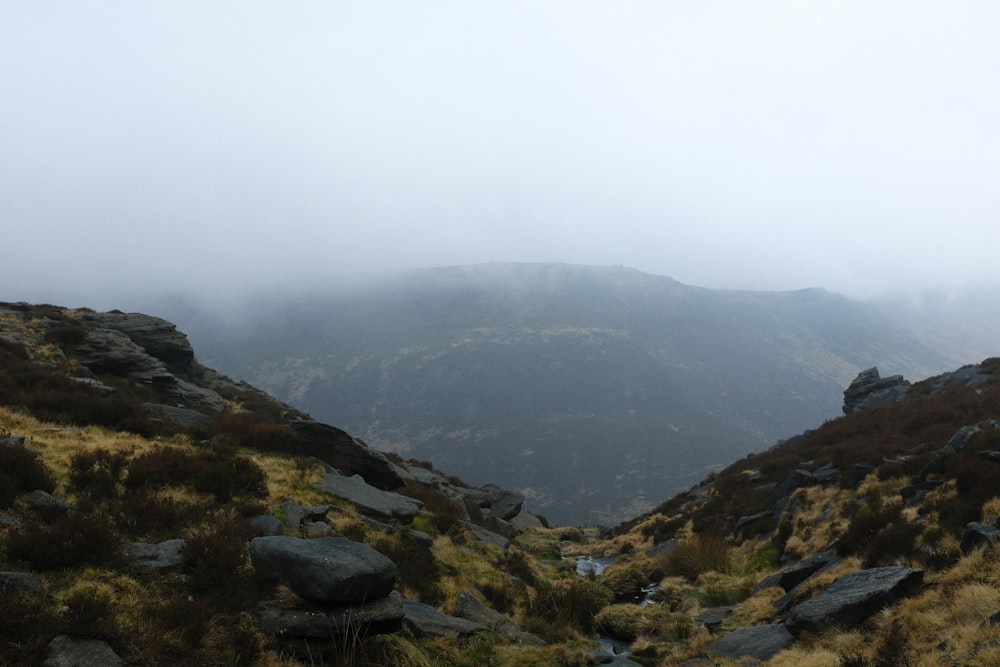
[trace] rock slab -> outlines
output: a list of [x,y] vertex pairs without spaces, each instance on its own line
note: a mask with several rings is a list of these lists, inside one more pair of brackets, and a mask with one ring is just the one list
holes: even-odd
[[759,660],[768,660],[792,644],[795,638],[785,626],[779,624],[745,627],[731,632],[710,645],[707,652],[711,656],[730,659],[738,659],[744,657],[750,657]]
[[358,511],[367,516],[382,521],[398,520],[409,523],[422,507],[422,502],[390,491],[384,491],[366,483],[365,479],[358,475],[348,477],[327,472],[321,482],[313,485],[315,489],[344,499],[354,504]]
[[49,643],[49,655],[42,667],[117,667],[124,664],[120,657],[105,642],[97,640],[75,638],[60,634]]
[[838,579],[819,595],[798,604],[792,608],[786,623],[793,632],[805,631],[816,632],[832,626],[851,626],[859,623],[897,600],[918,590],[922,585],[924,571],[897,566],[890,566],[853,572]]
[[417,638],[435,637],[447,637],[453,639],[463,636],[467,636],[487,629],[486,626],[468,620],[447,615],[439,612],[429,605],[404,599],[403,603],[404,615],[404,623]]

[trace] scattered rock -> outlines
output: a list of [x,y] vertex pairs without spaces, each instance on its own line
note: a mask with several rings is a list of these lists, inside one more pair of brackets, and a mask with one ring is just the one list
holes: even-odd
[[213,428],[214,422],[211,417],[192,409],[155,403],[143,403],[142,407],[148,412],[155,414],[184,429],[195,431],[206,431]]
[[497,547],[506,553],[510,543],[508,539],[498,534],[470,522],[462,522],[459,524],[470,533],[480,543],[484,545]]
[[770,625],[752,626],[738,629],[724,636],[709,646],[706,653],[711,656],[735,660],[744,657],[749,657],[759,660],[769,660],[794,642],[795,638],[784,625]]
[[75,638],[60,634],[49,643],[49,657],[43,662],[43,667],[116,667],[123,664],[122,660],[111,648],[107,643],[99,640]]
[[283,524],[278,518],[270,515],[259,515],[250,519],[249,523],[254,527],[258,529],[260,535],[281,535],[283,532]]
[[304,539],[288,536],[262,536],[250,541],[250,554],[254,566],[290,588],[301,597],[313,601],[337,605],[358,603],[387,596],[393,589],[397,573],[396,565],[387,557],[365,544],[338,537]]
[[537,516],[523,510],[510,520],[510,524],[520,533],[536,528],[540,528],[544,527],[542,520]]
[[788,592],[800,584],[821,569],[840,562],[840,560],[829,554],[823,553],[801,561],[765,578],[753,590],[753,594],[770,587],[779,587]]
[[669,554],[678,548],[680,543],[676,538],[671,538],[650,548],[646,552],[647,557],[652,558],[665,554]]
[[85,377],[69,377],[68,379],[88,387],[94,390],[103,396],[108,396],[115,392],[114,388],[107,385],[95,378]]
[[33,574],[25,572],[0,572],[0,595],[8,595],[22,593],[41,595],[43,592],[42,584]]
[[792,608],[786,623],[793,632],[805,631],[816,632],[831,626],[854,626],[899,599],[914,592],[921,587],[923,580],[923,571],[897,566],[890,566],[853,572],[838,579],[819,595],[798,604]]
[[326,516],[333,506],[327,504],[311,507],[305,507],[286,497],[276,508],[277,513],[284,518],[284,531],[293,535],[298,534],[302,527],[303,522],[325,521]]
[[417,638],[434,637],[447,637],[453,639],[463,636],[467,636],[488,629],[484,625],[466,619],[450,616],[439,612],[429,605],[405,599],[403,601],[404,623]]
[[26,500],[29,506],[41,514],[43,518],[50,519],[66,514],[70,508],[69,504],[65,501],[61,500],[42,490],[34,490],[26,496]]
[[733,613],[734,608],[730,606],[718,607],[705,609],[700,612],[695,620],[696,623],[705,626],[711,633],[719,628],[726,619],[730,617]]
[[353,504],[359,512],[378,520],[387,521],[399,520],[408,524],[424,505],[421,501],[388,491],[384,491],[366,483],[365,479],[358,475],[347,477],[328,472],[324,476],[322,482],[312,485],[315,489],[344,499]]
[[133,566],[142,571],[150,572],[182,568],[186,562],[184,552],[186,541],[180,538],[175,538],[156,543],[131,543],[124,545],[122,550],[126,558],[132,562]]
[[967,524],[960,543],[960,549],[963,555],[967,555],[980,546],[987,545],[991,546],[996,543],[998,530],[992,522],[987,524],[981,524],[977,522],[971,522]]
[[421,531],[411,529],[407,529],[403,534],[406,539],[421,548],[429,549],[433,546],[434,538],[430,535]]
[[26,442],[26,436],[14,436],[12,437],[0,438],[0,447],[8,446],[21,447],[25,446]]

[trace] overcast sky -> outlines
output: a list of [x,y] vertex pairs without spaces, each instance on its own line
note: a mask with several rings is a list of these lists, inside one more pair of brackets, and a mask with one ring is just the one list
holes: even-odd
[[189,289],[230,296],[243,287],[319,285],[385,269],[501,261],[547,261],[628,266],[710,288],[787,289],[817,286],[864,298],[893,290],[1000,283],[1000,2],[615,1],[445,2],[77,2],[4,0],[0,5],[0,211],[3,265],[0,299],[133,308],[138,295]]

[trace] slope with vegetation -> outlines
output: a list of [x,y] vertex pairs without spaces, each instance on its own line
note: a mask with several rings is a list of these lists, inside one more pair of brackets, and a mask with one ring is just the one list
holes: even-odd
[[[1000,512],[1000,360],[993,359],[910,386],[758,454],[745,457],[649,512],[609,532],[551,527],[519,509],[522,497],[494,486],[473,488],[420,462],[380,456],[348,435],[198,364],[183,335],[157,318],[0,303],[0,665],[58,664],[75,650],[97,652],[101,664],[496,666],[598,665],[596,631],[631,649],[617,664],[734,666],[750,659],[781,666],[993,665],[1000,661],[1000,563],[995,524]],[[383,564],[380,578],[347,576],[354,590],[343,606],[330,606],[288,570],[276,572],[260,551],[274,543],[342,549]],[[589,556],[614,562],[599,575],[579,576],[574,565]],[[329,491],[363,479],[368,483],[354,501]]]
[[858,369],[877,363],[907,375],[936,373],[955,365],[919,342],[882,309],[817,289],[783,293],[709,290],[625,268],[542,264],[494,264],[420,271],[371,287],[256,302],[246,324],[211,326],[211,314],[188,318],[201,329],[202,352],[218,366],[364,439],[374,447],[432,461],[477,484],[492,480],[528,495],[530,507],[561,523],[601,522],[610,525],[652,508],[660,499],[694,483],[713,469],[839,413],[838,394]]

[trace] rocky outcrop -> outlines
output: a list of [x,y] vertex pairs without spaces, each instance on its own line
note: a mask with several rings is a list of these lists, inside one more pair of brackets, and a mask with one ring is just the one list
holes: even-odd
[[755,593],[770,587],[780,587],[786,592],[790,592],[801,583],[820,570],[840,561],[830,554],[820,554],[801,561],[765,578],[752,590]]
[[389,594],[393,589],[397,572],[396,565],[387,557],[365,544],[338,537],[304,539],[288,536],[264,536],[251,539],[250,554],[254,567],[289,587],[295,593],[306,600],[335,605],[373,601]]
[[773,625],[751,626],[738,629],[724,636],[709,646],[707,652],[710,656],[735,660],[748,657],[758,660],[769,660],[793,643],[795,638],[784,625]]
[[384,455],[371,449],[362,441],[333,426],[313,421],[295,420],[287,424],[303,443],[304,450],[336,468],[340,472],[347,476],[360,475],[366,483],[382,490],[390,490],[402,487],[405,483],[398,470]]
[[786,623],[793,634],[803,631],[816,632],[832,626],[852,627],[899,599],[915,592],[923,585],[923,571],[897,566],[890,566],[856,571],[839,578],[822,593],[796,605],[792,608]]
[[313,485],[313,489],[344,499],[353,504],[360,513],[379,521],[390,522],[398,520],[408,524],[424,505],[421,501],[389,491],[383,491],[367,483],[361,475],[353,475],[349,477],[327,472],[322,481]]
[[541,646],[547,645],[545,641],[535,635],[521,631],[515,624],[502,614],[488,607],[468,592],[464,591],[458,594],[455,604],[455,612],[456,616],[486,627],[496,634],[514,643],[522,645]]
[[896,375],[885,378],[881,378],[876,367],[872,367],[859,373],[844,392],[844,399],[843,412],[848,415],[871,405],[882,403],[895,402],[903,399],[909,391],[911,384],[900,375]]
[[100,640],[77,638],[64,635],[59,635],[52,640],[49,645],[49,657],[43,662],[43,667],[117,667],[124,664],[122,660],[111,648],[108,644]]
[[468,636],[488,628],[484,625],[465,619],[447,615],[439,612],[429,605],[404,599],[403,603],[404,619],[404,624],[417,638],[434,637],[447,637],[453,639],[463,636]]
[[113,330],[123,334],[149,355],[171,368],[181,371],[188,368],[194,363],[195,357],[193,349],[186,335],[177,330],[175,325],[161,318],[138,313],[125,313],[113,311],[101,313],[84,313],[83,318],[84,322],[92,323],[95,327]]
[[175,538],[156,543],[134,543],[126,544],[123,548],[123,554],[132,564],[136,569],[146,572],[153,572],[183,568],[186,562],[184,552],[186,545],[186,540],[179,538]]

